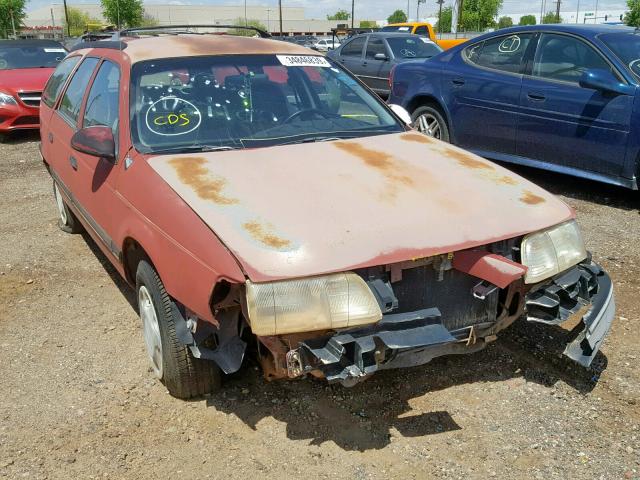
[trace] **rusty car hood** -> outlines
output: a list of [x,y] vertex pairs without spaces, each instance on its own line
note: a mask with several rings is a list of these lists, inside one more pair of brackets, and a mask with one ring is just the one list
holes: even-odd
[[451,252],[517,236],[556,224],[574,217],[574,211],[551,194],[502,167],[453,146],[416,133],[404,133],[337,141],[196,154],[154,156],[149,159],[150,165],[219,237],[234,254],[251,280],[258,281],[307,276],[397,262]]

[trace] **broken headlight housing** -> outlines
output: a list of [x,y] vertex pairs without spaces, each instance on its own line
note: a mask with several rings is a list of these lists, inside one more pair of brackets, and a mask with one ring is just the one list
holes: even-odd
[[253,333],[259,336],[275,335],[350,327],[378,322],[383,317],[377,301],[370,289],[361,277],[351,272],[342,273],[299,279],[259,283],[246,282],[246,296],[249,321]]
[[571,220],[548,229],[525,236],[521,245],[521,263],[528,268],[525,278],[525,283],[534,284],[558,274],[575,265],[586,258],[587,254],[579,227],[575,221]]

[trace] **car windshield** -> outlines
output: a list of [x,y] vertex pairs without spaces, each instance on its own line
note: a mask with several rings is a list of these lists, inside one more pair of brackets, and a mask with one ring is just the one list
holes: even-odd
[[605,43],[621,61],[625,63],[631,71],[636,77],[640,78],[640,35],[630,32],[628,33],[613,33],[600,35],[599,39]]
[[0,70],[35,68],[55,68],[60,61],[66,56],[66,51],[62,46],[54,44],[48,45],[23,45],[14,46],[0,45]]
[[162,59],[137,63],[132,68],[132,100],[131,104],[132,138],[138,150],[146,153],[168,151],[172,152],[256,147],[357,137],[404,131],[403,127],[381,102],[360,85],[353,77],[322,56],[254,55],[232,55]]
[[439,46],[425,38],[417,36],[401,36],[395,37],[387,38],[388,43],[396,58],[430,58],[441,52],[442,50]]

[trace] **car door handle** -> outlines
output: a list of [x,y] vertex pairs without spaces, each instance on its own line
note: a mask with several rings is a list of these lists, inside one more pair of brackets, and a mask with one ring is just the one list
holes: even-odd
[[529,92],[527,95],[528,98],[533,101],[542,101],[546,100],[546,96],[542,94],[533,92]]
[[69,159],[70,164],[73,169],[73,170],[77,171],[78,167],[78,163],[76,158],[72,156],[70,156]]
[[451,83],[455,86],[462,86],[465,84],[465,80],[461,78],[454,78],[456,79],[452,79]]

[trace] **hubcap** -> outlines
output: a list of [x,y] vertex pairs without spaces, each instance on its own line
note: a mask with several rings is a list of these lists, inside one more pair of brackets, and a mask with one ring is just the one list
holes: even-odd
[[418,131],[419,131],[429,136],[439,139],[441,138],[441,127],[438,121],[435,116],[429,113],[426,113],[419,116],[416,123]]
[[66,209],[62,198],[57,185],[54,183],[54,194],[59,213],[60,219],[62,225],[67,225],[67,221],[68,221]]
[[152,367],[154,373],[157,378],[162,379],[163,375],[162,358],[162,348],[160,332],[156,311],[152,298],[147,288],[143,284],[138,291],[138,299],[140,315],[143,325],[143,333],[147,351]]

